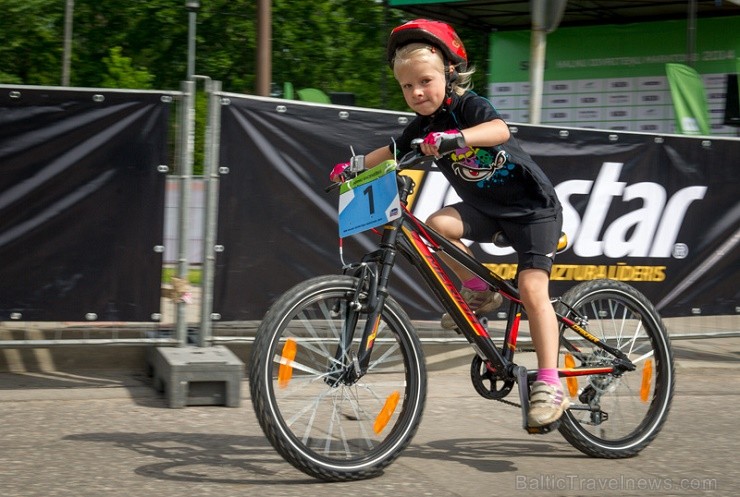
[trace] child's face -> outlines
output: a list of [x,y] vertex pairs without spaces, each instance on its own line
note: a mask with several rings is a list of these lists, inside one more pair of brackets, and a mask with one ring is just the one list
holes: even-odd
[[440,108],[445,97],[446,83],[443,71],[443,64],[440,58],[433,56],[417,57],[396,64],[394,68],[394,74],[402,89],[405,100],[411,109],[421,115],[427,116],[432,114]]

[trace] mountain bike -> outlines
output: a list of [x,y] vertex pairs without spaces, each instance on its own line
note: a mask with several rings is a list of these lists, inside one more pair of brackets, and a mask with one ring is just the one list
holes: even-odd
[[[416,269],[474,351],[469,374],[474,387],[483,398],[515,405],[521,410],[523,428],[530,433],[544,433],[557,429],[571,445],[591,457],[622,458],[636,455],[656,437],[668,417],[674,386],[674,364],[668,336],[658,312],[643,294],[623,282],[603,279],[581,282],[553,301],[560,328],[559,375],[564,379],[571,404],[560,420],[547,427],[527,427],[530,387],[537,373],[514,362],[520,325],[526,315],[514,280],[503,279],[416,218],[406,206],[415,185],[411,177],[398,172],[431,160],[413,151],[401,159],[363,172],[362,164],[350,168],[354,178],[340,185],[340,218],[353,202],[363,205],[373,216],[381,212],[380,221],[355,220],[354,230],[375,229],[379,234],[377,248],[355,263],[344,264],[342,275],[319,276],[297,284],[276,300],[265,315],[254,341],[249,372],[251,399],[261,427],[274,448],[292,465],[309,475],[327,481],[357,480],[377,476],[404,451],[419,427],[426,399],[427,379],[422,346],[412,321],[388,289],[399,252]],[[488,331],[485,317],[476,315],[466,304],[436,255],[443,252],[483,279],[509,302],[505,328],[497,346]],[[518,403],[506,399],[512,391],[518,391]],[[378,200],[390,197],[388,207]]]

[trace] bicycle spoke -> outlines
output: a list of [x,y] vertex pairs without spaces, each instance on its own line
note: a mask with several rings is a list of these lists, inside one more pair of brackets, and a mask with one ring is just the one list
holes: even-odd
[[374,446],[372,439],[371,430],[368,431],[365,420],[371,418],[362,408],[362,416],[360,410],[360,399],[355,395],[350,394],[356,393],[354,388],[345,390],[345,398],[349,400],[349,404],[352,409],[359,427],[362,433],[367,449],[372,450]]
[[650,358],[654,357],[655,351],[651,350],[646,353],[636,358],[632,359],[631,360],[633,364],[638,364],[647,359]]
[[394,354],[399,350],[399,346],[396,344],[390,348],[386,351],[368,368],[368,372],[374,370],[383,366],[385,362],[392,358],[396,358],[396,356],[390,357]]
[[289,366],[294,369],[296,369],[308,373],[312,374],[318,377],[324,376],[326,374],[314,369],[309,367],[303,364],[295,362],[294,360],[289,360],[282,356],[276,354],[272,360],[277,364]]

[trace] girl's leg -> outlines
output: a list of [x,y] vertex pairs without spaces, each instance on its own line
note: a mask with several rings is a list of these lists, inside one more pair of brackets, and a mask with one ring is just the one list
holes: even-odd
[[[500,306],[503,299],[498,293],[492,291],[486,282],[440,251],[439,255],[442,260],[460,280],[462,284],[460,294],[474,312],[483,315]],[[472,257],[472,252],[461,240],[464,235],[465,224],[458,210],[452,207],[448,206],[432,214],[427,221],[428,225],[456,246]],[[449,314],[445,313],[440,321],[443,329],[452,329],[458,326]]]
[[504,233],[509,237],[518,255],[518,288],[529,322],[530,330],[540,369],[557,369],[559,342],[559,327],[549,293],[549,276],[562,226],[562,216],[559,214],[549,219],[526,223],[506,221],[501,222]]
[[518,279],[520,293],[529,321],[530,331],[535,349],[538,363],[538,368],[543,369],[557,368],[559,337],[558,325],[553,307],[550,301],[549,292],[549,276],[546,271],[539,269],[528,269],[520,272]]
[[520,271],[519,278],[519,289],[523,304],[526,310],[530,328],[530,332],[536,352],[538,364],[538,372],[537,379],[532,386],[528,424],[533,427],[548,425],[558,420],[569,405],[569,400],[565,395],[557,371],[557,366],[559,343],[559,334],[558,325],[554,310],[549,298],[549,276],[547,272],[541,269],[528,269]]
[[[447,206],[432,214],[427,220],[427,225],[439,233],[456,246],[470,255],[473,255],[471,251],[461,240],[464,234],[464,223],[458,211],[454,207]],[[462,282],[467,281],[476,276],[443,253],[439,253],[439,255],[445,263]]]

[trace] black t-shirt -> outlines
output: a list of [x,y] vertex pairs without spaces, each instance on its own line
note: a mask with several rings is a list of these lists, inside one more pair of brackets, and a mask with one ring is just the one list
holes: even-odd
[[[441,171],[464,202],[468,203],[487,215],[496,218],[506,218],[512,220],[532,221],[552,217],[561,210],[553,185],[541,169],[523,149],[512,135],[506,143],[495,147],[466,147],[435,161]],[[468,90],[463,96],[454,95],[447,111],[439,112],[433,116],[417,116],[405,129],[395,143],[400,157],[410,151],[412,139],[425,137],[429,132],[468,128],[484,122],[502,118],[488,100]]]

